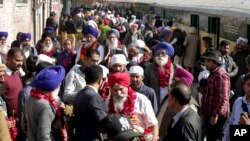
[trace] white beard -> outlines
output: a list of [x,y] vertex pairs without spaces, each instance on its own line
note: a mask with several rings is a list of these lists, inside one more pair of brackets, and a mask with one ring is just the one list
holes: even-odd
[[3,54],[7,54],[10,48],[6,45],[0,45],[0,52]]
[[155,60],[158,65],[162,67],[165,66],[168,60],[168,56],[164,57],[156,57]]
[[57,87],[59,88],[57,88],[53,91],[51,93],[52,98],[53,97],[57,104],[58,103],[60,102],[60,97],[58,95],[60,90],[60,86]]
[[116,38],[112,41],[107,40],[107,44],[110,49],[114,49],[118,48],[118,39]]
[[46,52],[50,52],[53,46],[53,43],[52,43],[48,45],[44,45],[42,50]]
[[132,31],[131,29],[132,35],[136,35],[137,31]]
[[127,99],[127,96],[122,97],[118,98],[115,98],[113,95],[113,102],[115,110],[116,111],[121,112],[122,111],[124,107],[124,103]]

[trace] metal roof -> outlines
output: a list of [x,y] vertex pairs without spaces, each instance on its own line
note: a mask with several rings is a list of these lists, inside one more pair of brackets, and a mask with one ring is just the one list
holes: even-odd
[[240,17],[249,17],[250,19],[250,0],[177,0],[173,1],[167,0],[155,0],[155,1],[152,5],[169,8],[174,9],[192,11],[197,12],[201,12],[219,15],[231,16]]
[[171,9],[183,10],[196,12],[200,12],[212,14],[225,16],[244,17],[249,17],[250,19],[250,0],[108,0],[106,1],[122,2],[126,2],[145,3],[150,4],[153,6],[165,7]]

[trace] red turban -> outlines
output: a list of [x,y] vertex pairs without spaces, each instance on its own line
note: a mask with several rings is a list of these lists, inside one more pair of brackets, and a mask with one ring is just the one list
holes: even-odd
[[108,82],[110,87],[112,88],[116,83],[125,87],[129,87],[130,81],[130,77],[128,73],[126,72],[117,72],[113,74],[111,74],[108,78]]

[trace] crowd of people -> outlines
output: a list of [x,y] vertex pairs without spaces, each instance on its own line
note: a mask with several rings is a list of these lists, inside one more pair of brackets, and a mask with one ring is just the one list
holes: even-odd
[[[19,32],[15,41],[9,46],[7,42],[8,32],[0,30],[0,121],[1,125],[0,140],[7,141],[90,141],[108,140],[121,141],[200,141],[204,140],[211,141],[228,141],[230,136],[230,125],[250,124],[250,73],[250,56],[248,50],[248,40],[242,37],[238,38],[233,52],[229,54],[230,42],[225,40],[221,41],[218,47],[212,47],[212,39],[208,36],[200,38],[195,27],[190,27],[187,32],[180,28],[172,21],[165,22],[157,15],[135,13],[131,10],[103,7],[88,9],[78,7],[72,9],[71,13],[62,13],[58,19],[58,13],[52,12],[47,20],[43,35],[36,44],[32,45],[32,34],[23,32]],[[201,39],[206,50],[200,57],[198,51]]]

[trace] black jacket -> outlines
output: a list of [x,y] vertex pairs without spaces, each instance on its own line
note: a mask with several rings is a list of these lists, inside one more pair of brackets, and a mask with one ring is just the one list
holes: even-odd
[[201,120],[199,116],[195,111],[190,108],[187,108],[181,116],[179,120],[175,123],[173,127],[170,127],[169,125],[168,129],[167,134],[163,140],[164,141],[201,141],[202,137],[201,136]]
[[78,92],[76,96],[73,104],[74,108],[74,113],[75,133],[75,137],[74,139],[78,141],[97,141],[99,140],[98,129],[100,123],[103,118],[107,115],[105,111],[105,106],[103,101],[101,97],[98,93],[96,93],[94,89],[88,86],[85,87],[85,88]]

